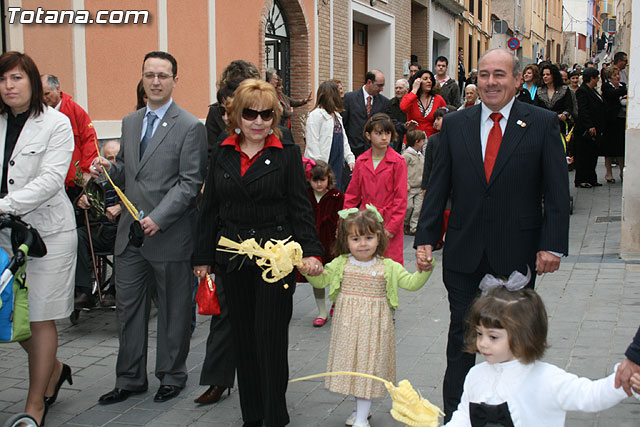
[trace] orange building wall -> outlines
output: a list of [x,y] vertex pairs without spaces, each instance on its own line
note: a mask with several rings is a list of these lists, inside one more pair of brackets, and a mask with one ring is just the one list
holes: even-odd
[[208,0],[190,0],[185,8],[186,3],[167,1],[167,14],[168,52],[175,56],[178,63],[178,83],[173,93],[175,101],[182,107],[197,117],[205,118],[208,112],[209,98],[209,41],[208,18]]
[[[41,74],[53,74],[59,78],[62,91],[74,97],[74,85],[72,39],[72,27],[68,25],[40,24],[23,25],[25,52],[34,59]],[[71,0],[49,0],[47,4],[47,9],[58,10],[70,9]],[[36,10],[39,6],[42,7],[42,1],[24,0],[22,6],[23,10]]]
[[232,60],[241,59],[254,63],[260,70],[259,57],[259,24],[263,7],[258,7],[255,0],[217,1],[216,3],[216,74],[217,78],[224,69]]
[[[147,52],[158,49],[157,0],[140,0],[133,2],[122,0],[110,0],[107,8],[111,10],[122,9],[150,10],[150,18],[148,24],[104,25],[94,24],[85,26],[87,61],[88,112],[93,120],[119,120],[133,111],[136,103],[136,87],[141,77],[142,61]],[[98,9],[105,9],[105,2],[98,0],[85,0],[85,9],[95,14]]]

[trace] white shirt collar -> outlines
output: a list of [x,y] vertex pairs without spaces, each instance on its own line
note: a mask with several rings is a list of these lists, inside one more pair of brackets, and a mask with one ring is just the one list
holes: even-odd
[[363,85],[362,90],[363,90],[365,106],[367,103],[367,99],[370,95],[371,97],[371,103],[373,104],[375,97],[367,92],[365,88],[365,85]]
[[55,110],[60,111],[62,100],[62,98],[60,98],[60,100],[56,106],[55,105]]
[[[494,111],[502,114],[504,120],[508,120],[510,113],[512,107],[515,99],[514,96],[500,111]],[[494,112],[483,103],[481,103],[482,108],[481,113],[481,123],[483,123],[487,120],[489,120],[489,116]]]
[[167,103],[160,107],[154,110],[150,108],[148,104],[147,105],[145,113],[145,119],[147,114],[151,111],[152,111],[156,114],[158,119],[159,119],[158,122],[162,120],[167,111],[171,105],[173,101],[172,97]]
[[409,147],[406,148],[406,152],[407,151],[412,154],[416,155],[420,155],[421,153],[417,151],[412,147],[407,146]]

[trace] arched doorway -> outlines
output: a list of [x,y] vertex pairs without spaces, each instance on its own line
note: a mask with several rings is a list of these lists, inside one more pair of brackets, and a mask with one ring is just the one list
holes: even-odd
[[266,69],[274,68],[282,79],[284,93],[290,94],[290,74],[289,70],[290,56],[289,32],[286,20],[281,8],[278,0],[275,0],[267,16],[265,32],[265,65]]
[[[310,43],[311,37],[308,21],[305,10],[301,4],[301,0],[265,0],[259,29],[260,39],[260,58],[259,63],[263,74],[270,67],[275,68],[283,80],[283,91],[293,99],[305,99],[312,90],[311,47]],[[295,142],[303,146],[304,136],[303,124],[301,117],[308,112],[311,104],[295,108],[291,120],[291,129]]]

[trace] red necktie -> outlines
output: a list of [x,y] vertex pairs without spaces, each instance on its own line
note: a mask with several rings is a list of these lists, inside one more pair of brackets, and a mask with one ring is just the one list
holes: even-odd
[[372,105],[372,98],[373,97],[369,96],[367,98],[366,111],[367,109],[367,115],[368,117],[371,113]]
[[490,178],[498,153],[502,138],[502,133],[499,121],[503,117],[501,113],[491,113],[490,118],[494,121],[493,126],[489,133],[487,143],[484,162],[484,166],[487,182],[489,182]]

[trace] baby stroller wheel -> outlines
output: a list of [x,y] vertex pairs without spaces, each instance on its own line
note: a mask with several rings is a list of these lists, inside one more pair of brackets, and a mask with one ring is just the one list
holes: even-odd
[[35,419],[29,415],[25,413],[19,413],[21,414],[16,414],[5,421],[4,427],[37,427],[38,425]]

